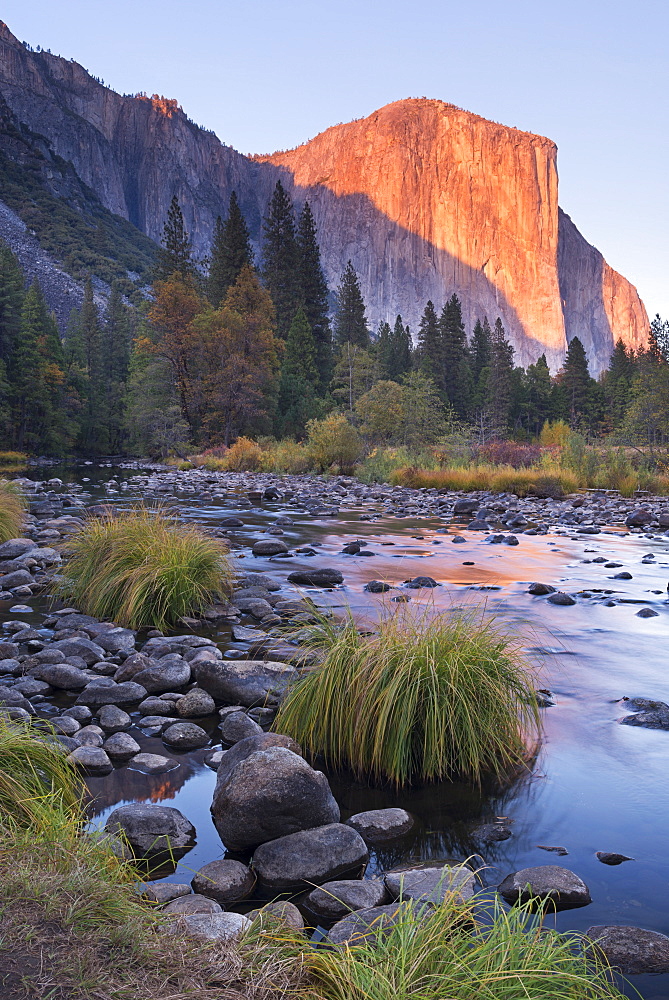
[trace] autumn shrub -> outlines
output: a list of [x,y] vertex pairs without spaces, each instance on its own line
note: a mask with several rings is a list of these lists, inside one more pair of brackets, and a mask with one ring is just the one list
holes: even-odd
[[522,636],[478,609],[436,614],[432,609],[415,611],[399,606],[396,611],[383,617],[374,633],[359,631],[351,614],[342,625],[323,619],[313,631],[309,644],[319,653],[320,665],[301,677],[283,700],[274,724],[277,731],[292,735],[310,754],[322,754],[329,766],[350,769],[362,781],[390,782],[398,786],[444,779],[457,775],[479,783],[487,774],[501,777],[523,765],[540,727],[533,672],[521,651]]
[[0,480],[0,544],[21,534],[25,511],[23,498],[19,489],[13,482],[6,480]]
[[307,425],[308,440],[307,445],[311,461],[315,467],[323,471],[335,466],[343,473],[350,473],[363,450],[363,444],[358,432],[342,413],[332,413],[322,419],[309,421]]
[[285,439],[278,441],[268,441],[262,443],[262,455],[261,459],[263,471],[296,475],[307,473],[313,466],[311,456],[305,444],[289,439]]
[[260,447],[255,441],[242,436],[237,439],[233,445],[229,448],[221,461],[224,463],[223,467],[229,471],[240,472],[260,470],[262,463],[262,451]]
[[26,465],[28,461],[28,457],[26,454],[16,451],[0,451],[0,467],[21,467]]
[[566,442],[568,437],[571,432],[569,426],[563,419],[552,421],[549,420],[545,422],[540,435],[540,444],[545,447],[550,446],[563,446]]
[[229,589],[232,573],[227,547],[219,540],[206,536],[196,526],[179,524],[167,511],[137,506],[129,511],[89,520],[80,532],[68,539],[64,552],[65,558],[61,579],[55,586],[56,593],[75,604],[85,613],[132,628],[148,626],[163,629],[175,625],[184,617],[199,613],[213,595]]

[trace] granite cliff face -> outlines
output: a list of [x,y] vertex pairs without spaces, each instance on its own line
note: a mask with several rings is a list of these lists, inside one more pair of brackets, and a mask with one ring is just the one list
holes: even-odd
[[610,267],[558,207],[557,149],[549,139],[498,125],[439,101],[422,99],[396,102],[359,121],[331,128],[299,148],[265,157],[248,158],[221,144],[214,134],[194,125],[174,102],[156,98],[122,97],[97,82],[80,66],[44,52],[29,52],[0,22],[0,92],[19,119],[44,136],[110,210],[130,220],[152,238],[159,240],[171,195],[178,196],[197,250],[207,252],[216,215],[225,213],[231,190],[236,190],[255,240],[259,240],[262,215],[279,176],[298,205],[308,197],[318,225],[326,276],[333,290],[349,257],[358,270],[372,328],[400,312],[415,333],[425,301],[431,297],[438,309],[454,291],[460,296],[468,331],[478,317],[501,318],[516,349],[516,363],[529,364],[544,351],[553,369],[560,366],[569,340],[577,334],[583,341],[595,373],[605,367],[616,339],[638,348],[647,339],[648,317],[635,289]]

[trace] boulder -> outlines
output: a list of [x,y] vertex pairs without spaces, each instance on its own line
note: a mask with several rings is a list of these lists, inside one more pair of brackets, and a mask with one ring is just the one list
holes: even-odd
[[207,732],[200,727],[193,723],[181,722],[173,724],[163,731],[162,736],[163,741],[169,746],[179,750],[189,750],[202,748],[209,743],[210,738]]
[[391,899],[412,899],[420,902],[441,903],[448,895],[455,894],[464,901],[471,899],[477,888],[476,875],[466,864],[449,864],[437,867],[417,867],[386,872],[384,876],[385,884]]
[[191,666],[179,653],[169,653],[158,660],[154,660],[151,665],[135,673],[132,680],[136,683],[141,684],[150,693],[159,693],[171,691],[183,687],[191,680]]
[[215,826],[226,847],[231,850],[243,850],[312,827],[338,823],[340,812],[324,774],[311,768],[304,759],[286,747],[270,746],[252,752],[233,767],[226,757],[224,769],[219,769],[211,810]]
[[108,629],[96,630],[95,641],[106,651],[113,654],[124,652],[130,653],[135,647],[135,633],[131,630],[118,627]]
[[34,582],[31,573],[25,569],[17,569],[0,577],[0,590],[8,590],[32,584]]
[[530,584],[527,592],[535,596],[543,596],[556,593],[556,588],[550,585],[539,582],[534,582]]
[[405,585],[408,589],[431,589],[440,585],[432,578],[425,576],[419,576],[406,582]]
[[289,737],[285,735],[270,732],[247,738],[234,745],[231,749],[224,751],[217,765],[218,778],[214,796],[214,800],[223,784],[228,782],[238,764],[255,752],[279,746],[290,750],[300,757],[302,748]]
[[100,727],[107,733],[117,733],[126,729],[130,726],[131,722],[130,716],[116,705],[107,704],[102,706],[98,714],[98,719]]
[[142,893],[143,898],[151,902],[162,905],[168,903],[181,896],[191,895],[191,887],[187,884],[158,882],[152,884],[146,885]]
[[36,548],[36,543],[31,539],[21,537],[8,540],[0,545],[0,560],[8,560],[22,557]]
[[146,689],[139,684],[132,681],[109,685],[89,684],[77,698],[77,704],[85,705],[91,708],[98,708],[108,704],[119,705],[133,704],[142,700],[146,697]]
[[226,744],[232,745],[248,737],[260,735],[263,731],[261,727],[243,711],[237,711],[226,715],[222,720],[219,727],[221,732],[222,741]]
[[194,892],[210,898],[222,904],[232,903],[247,898],[252,892],[255,885],[255,877],[248,867],[237,861],[226,859],[221,859],[206,864],[196,873],[191,883]]
[[195,894],[181,895],[169,902],[163,908],[163,912],[170,914],[188,915],[192,914],[215,913],[223,912],[221,906],[214,900],[203,895]]
[[652,523],[654,518],[650,511],[646,508],[641,507],[636,509],[629,513],[625,519],[625,524],[629,527],[643,527]]
[[374,580],[368,582],[364,587],[365,591],[376,594],[380,593],[384,593],[393,588],[388,584],[382,581]]
[[309,586],[325,588],[333,587],[343,583],[343,576],[340,571],[332,568],[324,568],[320,569],[296,571],[288,575],[288,581],[300,586]]
[[595,925],[587,929],[585,936],[596,944],[598,949],[602,951],[610,965],[618,970],[624,975],[669,973],[669,938],[663,934],[634,926],[616,925]]
[[81,657],[87,666],[105,659],[105,652],[101,646],[89,639],[76,637],[54,641],[49,648],[61,651],[65,657],[76,656]]
[[81,690],[89,684],[91,678],[82,670],[64,662],[62,663],[44,663],[31,669],[32,676],[44,681],[57,689],[70,691]]
[[159,805],[140,803],[133,803],[116,808],[109,816],[104,829],[113,835],[125,837],[135,853],[141,856],[148,856],[173,851],[182,851],[191,847],[195,837],[195,828],[177,808]]
[[106,752],[101,748],[89,746],[80,746],[70,753],[67,760],[81,769],[86,774],[90,776],[103,776],[109,774],[113,769],[112,763]]
[[139,652],[135,652],[130,654],[118,668],[113,676],[115,681],[122,682],[134,679],[134,676],[142,670],[150,668],[156,661],[143,653]]
[[184,696],[175,702],[175,707],[178,715],[183,718],[200,718],[211,714],[215,712],[215,704],[213,699],[209,693],[200,688],[193,688]]
[[218,700],[231,704],[238,704],[248,707],[259,704],[276,703],[298,675],[295,668],[282,662],[255,660],[232,660],[214,661],[208,660],[197,663],[195,667],[195,677],[198,685]]
[[129,766],[134,770],[149,774],[161,774],[173,770],[180,765],[175,761],[162,755],[149,753],[138,753],[133,756],[129,762]]
[[413,919],[417,916],[430,914],[433,910],[432,906],[408,900],[387,905],[382,905],[355,911],[334,924],[328,934],[328,939],[332,944],[339,945],[346,943],[350,945],[372,943],[377,939],[380,931],[384,929],[390,930],[394,925],[403,920]]
[[134,738],[127,733],[117,732],[106,740],[103,746],[104,750],[112,760],[121,762],[126,761],[133,757],[140,752],[141,748]]
[[455,502],[453,512],[456,515],[468,515],[476,513],[479,509],[480,504],[479,500],[462,498]]
[[324,883],[321,887],[314,889],[304,899],[304,906],[321,921],[331,922],[340,920],[352,911],[361,910],[386,904],[390,899],[384,881],[379,878],[369,880],[341,880]]
[[252,554],[255,556],[270,556],[288,553],[289,549],[286,543],[276,538],[270,539],[262,539],[255,542],[252,548]]
[[339,823],[330,824],[296,832],[262,844],[254,852],[252,865],[262,889],[273,891],[295,891],[308,889],[344,875],[358,873],[368,861],[367,847],[361,837],[351,828]]
[[346,823],[358,832],[367,843],[382,843],[404,835],[414,827],[414,819],[409,813],[400,808],[386,808],[361,812],[349,817]]
[[248,919],[253,920],[259,919],[265,922],[268,917],[270,921],[277,921],[296,931],[300,931],[304,930],[304,920],[298,908],[292,903],[288,901],[275,901],[267,904],[261,908],[253,910],[247,913]]
[[167,928],[171,933],[184,934],[190,937],[221,941],[229,941],[237,938],[252,926],[252,922],[241,914],[233,912],[217,912],[213,913],[199,913],[181,916]]
[[570,595],[560,591],[552,593],[547,597],[547,601],[552,604],[560,606],[571,606],[576,604],[576,600]]
[[562,867],[549,865],[522,869],[507,876],[498,886],[498,891],[508,903],[526,902],[533,898],[541,900],[551,899],[558,910],[579,907],[591,903],[591,897],[588,887],[574,872]]

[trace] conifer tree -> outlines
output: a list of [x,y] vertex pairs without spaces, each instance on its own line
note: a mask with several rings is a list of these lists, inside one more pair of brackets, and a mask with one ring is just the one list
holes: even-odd
[[444,307],[439,322],[442,344],[443,372],[441,380],[445,396],[444,401],[450,403],[457,415],[461,417],[465,416],[470,405],[471,387],[471,378],[468,345],[462,316],[460,300],[454,293]]
[[484,321],[477,320],[473,332],[470,350],[470,362],[472,386],[471,404],[469,408],[471,416],[486,410],[489,400],[489,391],[492,335],[487,317],[484,317]]
[[618,427],[624,419],[631,400],[632,389],[635,373],[635,359],[632,351],[628,352],[626,347],[622,340],[618,339],[611,356],[608,369],[602,376],[602,388],[613,427]]
[[292,202],[280,181],[277,181],[263,225],[264,240],[262,250],[262,278],[272,298],[276,311],[277,334],[285,340],[296,312],[302,300],[302,292],[300,284],[300,260]]
[[433,380],[441,394],[443,388],[443,379],[444,359],[442,333],[436,311],[431,300],[428,300],[419,324],[417,353],[420,371]]
[[571,426],[575,427],[581,418],[586,418],[588,414],[592,381],[589,372],[587,357],[582,343],[578,337],[574,337],[569,345],[563,366],[558,376],[559,383],[563,394],[566,411]]
[[552,418],[554,394],[550,373],[545,354],[542,354],[535,364],[528,366],[526,373],[526,406],[528,430],[535,435],[539,434],[546,421]]
[[253,254],[250,241],[250,235],[235,192],[230,195],[228,216],[224,223],[219,215],[216,221],[212,245],[210,266],[207,284],[208,300],[217,308],[223,300],[228,290],[235,282],[244,265],[253,265]]
[[10,365],[10,360],[16,344],[21,318],[21,312],[25,292],[23,275],[18,260],[7,245],[0,241],[0,359],[4,364],[6,368]]
[[182,212],[176,193],[172,199],[164,227],[161,241],[162,245],[158,252],[155,271],[155,281],[166,281],[175,273],[179,274],[185,279],[193,278],[196,270],[193,258],[192,242],[186,229]]
[[365,306],[361,291],[357,274],[350,259],[343,273],[338,290],[338,303],[335,321],[335,338],[338,345],[350,344],[367,350],[370,345],[370,340],[366,317]]
[[498,316],[491,334],[491,358],[489,388],[490,396],[489,403],[492,422],[492,430],[495,435],[502,435],[507,431],[512,401],[513,377],[514,368],[513,363],[514,349],[507,339],[504,327]]
[[392,380],[393,362],[392,358],[393,342],[393,331],[387,321],[381,321],[377,332],[376,343],[377,372],[379,380]]
[[328,289],[322,269],[320,252],[315,224],[309,203],[305,202],[298,221],[297,234],[299,265],[299,277],[303,308],[312,333],[316,349],[316,363],[321,387],[325,389],[331,380],[333,359],[332,354],[332,334],[329,317]]
[[117,284],[114,283],[105,313],[105,322],[101,329],[100,344],[100,390],[98,400],[100,432],[99,439],[102,450],[118,453],[121,449],[125,434],[124,421],[124,404],[128,377],[132,328],[130,311],[124,304]]
[[391,357],[390,376],[392,380],[399,381],[412,370],[412,343],[409,327],[404,325],[401,315],[398,314],[393,328],[391,342]]
[[289,329],[281,371],[278,402],[279,414],[279,430],[281,435],[300,436],[304,434],[307,421],[315,417],[319,411],[318,393],[320,378],[316,360],[317,356],[316,344],[304,309],[300,306]]

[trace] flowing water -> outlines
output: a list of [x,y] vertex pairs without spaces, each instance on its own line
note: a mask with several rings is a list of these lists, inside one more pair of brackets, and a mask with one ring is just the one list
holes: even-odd
[[[369,504],[320,520],[285,501],[248,508],[245,494],[214,500],[191,493],[162,495],[185,516],[213,526],[234,513],[245,522],[233,535],[241,571],[266,572],[282,583],[295,568],[334,566],[344,573],[344,585],[332,591],[304,590],[320,604],[351,607],[357,614],[376,616],[383,601],[362,589],[372,578],[398,584],[418,575],[433,576],[441,585],[432,591],[410,592],[412,603],[432,602],[439,609],[476,601],[519,627],[555,704],[543,712],[546,733],[532,773],[501,794],[450,782],[401,792],[369,788],[337,775],[328,775],[344,818],[360,810],[395,805],[404,807],[420,819],[417,832],[372,854],[368,874],[408,861],[465,857],[482,851],[489,885],[520,868],[557,863],[574,870],[589,886],[593,902],[584,908],[561,911],[554,919],[558,928],[583,930],[592,924],[632,924],[669,934],[669,733],[619,725],[622,696],[642,696],[669,702],[669,608],[666,591],[669,574],[669,540],[619,534],[519,536],[519,546],[489,545],[481,532],[465,532],[466,543],[453,545],[441,519],[381,518],[370,523],[358,520]],[[187,882],[201,865],[225,855],[209,814],[216,774],[203,763],[208,749],[181,755],[168,752],[159,738],[131,731],[143,749],[173,757],[178,767],[155,777],[124,767],[103,778],[89,779],[94,825],[103,825],[112,808],[130,801],[162,802],[178,807],[197,827],[197,844],[166,879]],[[79,466],[76,470],[48,470],[69,483],[80,482],[84,499],[124,504],[140,495],[132,486],[133,472]],[[288,514],[295,523],[283,535],[290,548],[312,545],[318,555],[273,559],[251,557],[250,546],[281,514]],[[537,579],[571,593],[608,590],[626,601],[608,607],[601,598],[581,598],[574,606],[558,607],[527,594],[527,584]],[[514,833],[510,839],[482,849],[470,834],[475,825],[506,816]],[[669,998],[669,976],[631,977],[645,998]],[[225,627],[209,633],[227,655],[242,655]],[[374,557],[340,555],[343,542],[363,538]],[[601,556],[620,563],[634,578],[626,581],[610,579],[618,570],[588,561]],[[613,868],[598,861],[595,851],[619,852],[634,859]],[[123,491],[106,485],[112,471],[130,487]],[[652,606],[659,616],[645,619],[636,616],[640,606]],[[569,854],[560,858],[536,845],[563,847]],[[642,557],[653,552],[654,563],[641,564]],[[44,600],[34,599],[35,610],[44,609]],[[217,717],[208,721],[215,737]],[[0,608],[5,619],[10,602]]]

